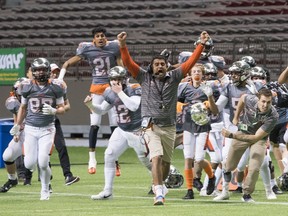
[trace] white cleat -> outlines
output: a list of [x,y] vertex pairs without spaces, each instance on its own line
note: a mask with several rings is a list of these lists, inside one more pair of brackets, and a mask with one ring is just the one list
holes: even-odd
[[49,200],[50,196],[50,194],[49,190],[43,190],[41,191],[41,195],[40,199],[41,201],[48,200]]
[[272,200],[277,199],[277,198],[276,194],[272,191],[268,191],[270,192],[266,192],[266,196],[268,200]]
[[104,191],[100,192],[100,193],[96,195],[92,195],[91,198],[93,200],[105,200],[112,199],[113,197],[113,196],[112,192]]
[[228,191],[222,191],[222,193],[213,199],[214,201],[229,200],[229,196],[230,198],[229,193]]

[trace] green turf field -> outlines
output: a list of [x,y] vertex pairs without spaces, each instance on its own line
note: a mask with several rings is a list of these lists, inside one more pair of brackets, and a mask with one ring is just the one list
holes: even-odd
[[[53,175],[52,185],[54,189],[49,201],[40,201],[40,184],[37,180],[37,175],[35,172],[31,186],[23,186],[21,182],[17,187],[13,188],[8,192],[0,195],[0,216],[16,216],[29,215],[42,216],[46,215],[69,216],[110,215],[108,216],[131,215],[158,215],[156,216],[167,215],[180,216],[184,215],[201,216],[205,215],[220,216],[239,216],[254,215],[261,216],[282,215],[287,213],[288,209],[288,192],[282,195],[279,195],[277,200],[270,201],[266,199],[262,181],[259,180],[256,190],[252,196],[257,203],[253,204],[242,203],[240,194],[232,194],[230,200],[216,203],[212,201],[213,197],[200,197],[198,193],[194,190],[196,199],[185,201],[180,198],[185,195],[186,190],[184,185],[179,189],[171,189],[166,197],[166,201],[164,206],[153,206],[153,197],[147,194],[151,184],[151,179],[146,170],[138,161],[134,152],[130,149],[119,159],[122,175],[119,177],[115,177],[114,192],[114,197],[112,200],[98,201],[94,201],[90,199],[91,194],[96,194],[102,190],[104,184],[103,167],[104,148],[98,148],[97,155],[98,164],[96,175],[90,175],[87,173],[88,149],[84,147],[69,147],[69,153],[72,164],[72,171],[74,175],[80,175],[81,181],[68,187],[64,185],[64,179],[57,155],[55,150],[51,158]],[[174,155],[173,164],[183,173],[183,155],[182,150],[176,149]],[[0,184],[2,185],[8,179],[4,169],[0,169]],[[278,168],[275,174],[279,175]]]

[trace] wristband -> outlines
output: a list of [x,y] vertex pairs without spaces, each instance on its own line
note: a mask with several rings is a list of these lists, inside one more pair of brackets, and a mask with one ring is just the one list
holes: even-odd
[[234,138],[233,133],[230,133],[228,137],[229,138],[233,139]]

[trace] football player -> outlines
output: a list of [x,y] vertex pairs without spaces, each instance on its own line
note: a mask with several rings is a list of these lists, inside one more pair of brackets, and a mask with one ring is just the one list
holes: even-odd
[[205,84],[202,82],[204,78],[204,68],[202,64],[197,64],[190,70],[190,75],[192,79],[191,82],[183,83],[179,84],[178,93],[178,100],[183,101],[189,104],[186,111],[184,124],[183,125],[183,148],[185,160],[185,175],[187,187],[187,193],[182,199],[194,199],[193,184],[193,172],[192,168],[193,158],[195,164],[198,163],[200,168],[203,168],[207,174],[209,178],[207,189],[207,194],[210,195],[214,191],[216,178],[215,177],[211,165],[208,161],[204,160],[205,152],[204,148],[207,140],[209,131],[211,130],[210,121],[208,115],[204,118],[199,119],[199,121],[196,113],[194,119],[193,112],[193,106],[200,103],[201,104],[208,100],[209,102],[209,107],[212,113],[216,115],[215,107],[216,107],[213,96],[212,89],[218,89],[218,86],[215,85],[211,87],[210,84]]
[[[58,79],[63,79],[67,69],[71,66],[83,60],[86,60],[92,68],[92,83],[90,87],[90,91],[93,103],[98,104],[102,103],[104,99],[102,94],[109,85],[109,83],[107,71],[111,68],[118,65],[122,66],[119,49],[119,45],[117,41],[108,41],[106,34],[106,29],[100,26],[92,30],[93,42],[84,42],[80,43],[77,49],[75,56],[66,61],[63,65],[59,75]],[[95,152],[98,131],[101,123],[102,115],[96,114],[98,113],[91,112],[90,117],[89,147],[89,154],[88,173],[92,174],[96,174],[96,168],[97,162]],[[112,133],[117,125],[115,110],[111,109],[108,113],[111,131]],[[116,162],[117,173],[118,177],[120,174],[120,168]]]
[[95,200],[108,199],[112,198],[113,194],[113,184],[115,173],[115,161],[119,157],[130,147],[132,147],[136,153],[140,162],[151,172],[151,163],[149,162],[147,143],[141,143],[141,120],[141,109],[140,105],[141,95],[141,87],[137,84],[127,84],[127,71],[121,66],[112,67],[108,72],[108,76],[110,81],[110,87],[106,89],[103,95],[104,101],[100,104],[95,104],[90,96],[87,96],[84,101],[86,106],[98,114],[103,114],[114,107],[116,111],[118,127],[113,132],[109,140],[107,149],[105,151],[105,167],[104,165],[105,185],[103,191],[96,195],[92,195],[91,199]]
[[[18,181],[16,171],[16,165],[15,160],[21,156],[22,156],[22,145],[24,141],[24,133],[23,131],[24,125],[21,125],[21,128],[19,132],[19,140],[15,141],[12,139],[3,153],[3,159],[8,175],[8,181],[0,188],[0,192],[5,193],[3,192],[8,192],[10,189],[18,184]],[[11,92],[11,96],[6,100],[5,105],[8,110],[12,113],[13,113],[14,124],[16,124],[17,118],[17,114],[20,106],[20,102],[21,96],[18,91],[19,86],[21,82],[27,80],[27,78],[19,78],[15,83]]]
[[56,114],[61,114],[65,113],[63,96],[65,92],[64,87],[62,82],[58,80],[49,80],[51,70],[49,61],[44,58],[37,58],[31,63],[31,68],[33,76],[33,80],[29,80],[22,82],[19,89],[22,96],[16,123],[9,132],[14,138],[15,142],[19,140],[19,133],[25,117],[25,126],[24,130],[25,134],[24,145],[24,150],[25,156],[24,161],[26,169],[34,170],[37,162],[40,170],[41,188],[41,193],[40,200],[49,200],[50,195],[49,190],[49,185],[51,174],[51,170],[48,164],[49,162],[49,154],[52,147],[55,134],[55,126],[54,122]]

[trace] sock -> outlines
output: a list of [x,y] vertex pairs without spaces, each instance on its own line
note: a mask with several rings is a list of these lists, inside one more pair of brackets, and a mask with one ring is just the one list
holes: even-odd
[[161,196],[163,196],[164,198],[163,193],[163,186],[161,185],[156,185],[154,188],[156,197]]
[[221,168],[218,166],[214,174],[216,178],[215,184],[216,188],[219,183],[222,177],[222,168]]
[[237,186],[242,188],[243,182],[237,182]]
[[276,184],[277,186],[275,178],[273,179],[271,179],[270,183],[271,181],[271,187],[275,186]]
[[193,188],[193,169],[188,169],[184,170],[184,173],[186,182],[186,186],[188,190]]
[[17,178],[16,172],[15,174],[8,174],[8,179],[12,180],[16,180]]
[[96,166],[97,163],[96,158],[95,152],[89,152],[89,163],[91,163],[91,164]]
[[207,175],[208,175],[209,179],[213,177],[214,175],[212,168],[210,163],[208,162],[206,166],[204,167],[203,168]]

